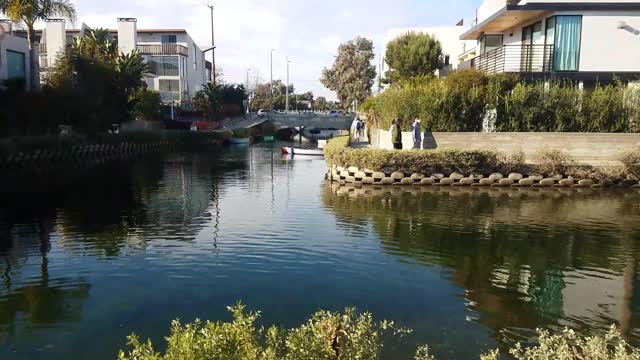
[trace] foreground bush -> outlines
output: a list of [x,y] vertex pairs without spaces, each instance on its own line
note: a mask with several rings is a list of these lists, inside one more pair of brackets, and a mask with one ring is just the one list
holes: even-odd
[[[510,354],[517,360],[612,360],[636,360],[640,359],[640,350],[630,347],[628,343],[623,339],[619,331],[613,326],[605,336],[579,337],[573,330],[565,329],[561,334],[553,335],[544,330],[538,330],[539,345],[529,348],[524,348],[519,344],[510,350]],[[481,357],[481,360],[497,360],[501,359],[497,351],[495,351]]]
[[[260,312],[245,312],[245,306],[239,304],[228,308],[234,319],[230,322],[202,322],[197,319],[194,323],[183,325],[176,320],[172,323],[170,336],[166,338],[168,347],[164,353],[156,352],[151,341],[141,342],[135,334],[128,337],[129,351],[119,351],[118,360],[274,360],[278,359],[295,360],[374,360],[380,359],[386,336],[401,337],[408,334],[411,330],[399,328],[389,321],[375,322],[370,313],[358,313],[353,309],[346,309],[343,313],[320,311],[300,327],[286,330],[275,327],[256,327]],[[606,336],[579,337],[571,329],[555,336],[544,330],[539,330],[539,345],[524,349],[519,343],[509,351],[516,360],[584,360],[640,360],[640,351],[629,346],[613,326]],[[427,346],[421,346],[415,353],[414,360],[434,360]],[[499,360],[500,356],[497,350],[481,356],[480,360]]]
[[260,316],[260,312],[246,312],[244,305],[239,304],[228,308],[233,318],[231,322],[202,322],[197,319],[194,323],[183,325],[177,321],[172,322],[170,335],[167,339],[167,350],[162,354],[156,351],[150,341],[142,343],[136,335],[129,336],[128,343],[131,349],[127,352],[120,351],[118,360],[158,360],[165,359],[178,360],[214,359],[255,360],[273,360],[288,359],[292,360],[369,359],[380,359],[384,335],[402,336],[410,331],[395,326],[392,322],[384,321],[376,322],[370,313],[358,313],[353,309],[347,309],[343,312],[318,311],[313,317],[300,327],[288,330],[281,329],[274,326],[269,328],[257,327],[256,322]]

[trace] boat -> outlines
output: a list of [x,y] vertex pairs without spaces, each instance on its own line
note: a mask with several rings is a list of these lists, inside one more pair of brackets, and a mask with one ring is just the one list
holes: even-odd
[[282,147],[282,154],[301,155],[320,156],[324,156],[324,154],[323,150],[317,149],[304,149],[288,147]]
[[232,144],[242,145],[251,143],[249,138],[232,138],[228,141]]

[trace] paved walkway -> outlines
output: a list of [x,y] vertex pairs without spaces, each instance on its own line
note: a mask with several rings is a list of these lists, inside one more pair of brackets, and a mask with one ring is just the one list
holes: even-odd
[[355,137],[355,135],[352,136],[352,140],[350,146],[352,148],[357,148],[355,149],[362,148],[369,148],[372,146],[369,144],[369,140],[366,134],[364,134],[364,136],[360,138],[359,139]]

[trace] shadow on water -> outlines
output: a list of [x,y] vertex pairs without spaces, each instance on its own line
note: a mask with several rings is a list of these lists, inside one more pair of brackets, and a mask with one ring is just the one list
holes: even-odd
[[638,281],[638,262],[640,255],[640,196],[637,192],[530,190],[482,190],[443,188],[354,188],[326,185],[323,197],[324,206],[335,214],[339,226],[349,229],[370,225],[380,239],[383,251],[397,257],[399,261],[414,261],[419,264],[447,269],[447,276],[464,290],[464,304],[471,312],[469,320],[488,326],[503,346],[530,339],[537,327],[573,327],[586,334],[603,331],[614,322],[636,345],[640,343],[640,285]]

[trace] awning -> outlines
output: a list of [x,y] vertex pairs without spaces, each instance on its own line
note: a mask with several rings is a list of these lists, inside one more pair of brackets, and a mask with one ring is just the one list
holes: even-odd
[[511,6],[506,6],[491,16],[467,31],[461,35],[460,40],[477,40],[484,34],[502,34],[533,21],[551,12],[547,10],[533,10],[511,9]]

